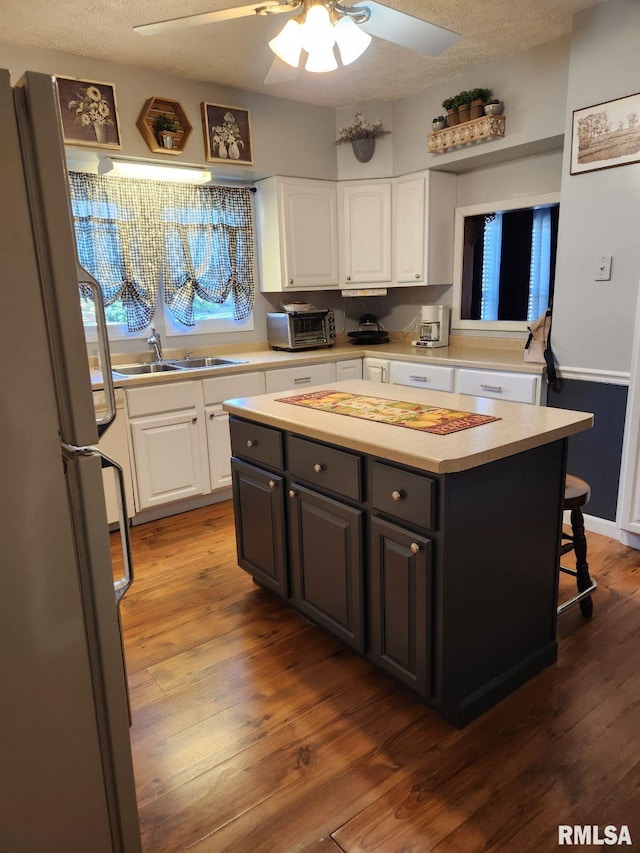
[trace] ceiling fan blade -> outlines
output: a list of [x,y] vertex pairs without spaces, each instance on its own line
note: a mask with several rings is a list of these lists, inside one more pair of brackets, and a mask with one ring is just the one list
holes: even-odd
[[370,9],[370,17],[367,21],[359,25],[368,34],[402,45],[424,55],[435,56],[443,52],[461,36],[451,31],[415,17],[383,5],[372,0],[366,0],[351,7],[355,9],[362,7]]
[[297,77],[300,69],[292,66],[286,63],[276,56],[263,83],[268,85],[294,81]]
[[135,26],[134,31],[142,35],[156,35],[184,28],[219,22],[252,15],[268,15],[281,12],[289,12],[296,4],[281,0],[262,0],[262,2],[222,9],[209,12],[175,18],[163,21]]

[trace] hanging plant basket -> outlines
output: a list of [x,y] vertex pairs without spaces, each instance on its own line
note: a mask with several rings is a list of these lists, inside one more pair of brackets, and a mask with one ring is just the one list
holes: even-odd
[[355,156],[358,161],[365,163],[371,160],[375,151],[375,138],[364,138],[366,139],[352,140],[352,148]]

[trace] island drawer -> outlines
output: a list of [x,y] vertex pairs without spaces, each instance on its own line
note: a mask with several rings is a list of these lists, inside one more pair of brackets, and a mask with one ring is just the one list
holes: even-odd
[[399,519],[432,530],[436,529],[436,507],[437,481],[425,475],[413,472],[388,464],[372,460],[370,469],[371,501],[373,508]]
[[295,436],[288,436],[288,466],[291,476],[313,485],[317,485],[357,501],[362,501],[361,457],[346,451],[329,447],[320,443]]
[[230,430],[232,455],[258,463],[272,469],[283,470],[283,450],[282,435],[279,430],[230,417]]

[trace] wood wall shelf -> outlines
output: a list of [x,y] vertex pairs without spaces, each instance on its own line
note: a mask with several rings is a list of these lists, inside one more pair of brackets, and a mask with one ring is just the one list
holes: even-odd
[[428,153],[434,153],[443,152],[447,149],[475,142],[484,139],[505,137],[505,115],[486,115],[481,117],[431,133],[428,137]]
[[[192,127],[183,109],[178,101],[157,97],[151,97],[145,104],[136,124],[147,145],[152,152],[159,153],[177,155],[182,152],[191,133]],[[173,147],[169,148],[162,146],[159,141],[154,129],[155,120],[163,113],[175,121],[178,126],[178,131],[173,138]]]

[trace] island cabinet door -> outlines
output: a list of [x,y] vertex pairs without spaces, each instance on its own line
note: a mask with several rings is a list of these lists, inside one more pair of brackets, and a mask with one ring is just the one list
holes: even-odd
[[286,561],[284,494],[284,481],[282,477],[242,462],[234,458],[232,462],[232,482],[233,488],[237,554],[239,565],[251,574],[257,581],[283,597],[288,597],[288,586]]
[[345,642],[359,651],[364,650],[362,537],[363,533],[363,511],[356,509],[292,483],[288,493],[289,498],[287,502],[290,540],[292,599],[296,607],[314,622],[324,627]]
[[369,585],[369,644],[368,655],[373,661],[426,698],[430,696],[431,605],[432,544],[429,539],[377,518],[372,518],[371,525],[372,538]]

